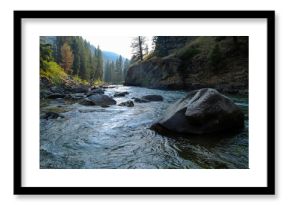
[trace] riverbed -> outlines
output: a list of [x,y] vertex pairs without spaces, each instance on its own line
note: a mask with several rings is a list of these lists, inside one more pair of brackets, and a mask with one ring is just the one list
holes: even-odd
[[126,107],[115,105],[105,108],[97,106],[87,106],[76,103],[70,104],[65,103],[63,99],[54,99],[41,104],[41,112],[46,109],[55,108],[60,108],[66,111],[62,113],[65,118],[51,119],[40,119],[40,168],[49,169],[161,169],[248,169],[248,98],[239,96],[229,96],[242,109],[245,114],[245,128],[239,132],[222,136],[203,137],[181,136],[163,136],[149,129],[149,127],[165,113],[168,106],[186,95],[186,91],[169,91],[137,87],[123,86],[119,85],[105,90],[106,95],[112,96],[117,92],[126,92],[130,93],[124,97],[115,97],[117,104],[129,100],[135,97],[139,98],[145,95],[153,94],[163,96],[164,100],[159,102],[139,103],[135,103],[134,107]]

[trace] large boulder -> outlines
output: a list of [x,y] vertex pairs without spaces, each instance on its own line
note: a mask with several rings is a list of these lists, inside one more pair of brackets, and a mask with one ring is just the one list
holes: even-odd
[[225,96],[219,93],[217,90],[208,88],[203,89],[197,90],[190,93],[184,98],[179,100],[168,108],[167,113],[166,111],[165,116],[156,123],[151,126],[151,130],[152,129],[162,134],[171,134],[178,133],[183,134],[202,135],[206,135],[224,132],[233,131],[240,129],[244,127],[244,115],[242,111],[232,100]]
[[116,101],[112,98],[106,95],[100,94],[95,94],[97,95],[92,95],[87,98],[84,99],[81,103],[81,104],[86,105],[95,105],[105,107],[112,105],[115,105],[116,103]]

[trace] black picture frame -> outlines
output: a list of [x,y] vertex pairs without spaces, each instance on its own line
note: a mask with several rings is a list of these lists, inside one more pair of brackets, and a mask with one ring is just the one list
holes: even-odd
[[[217,195],[221,194],[232,195],[239,195],[243,194],[252,195],[256,194],[263,195],[271,195],[275,194],[275,11],[14,11],[14,194],[19,195],[45,195],[49,194],[60,195],[109,195],[107,194],[122,195],[126,194],[135,195],[190,195],[195,194],[202,195],[206,194]],[[192,18],[247,19],[251,18],[256,19],[267,19],[267,186],[265,187],[24,187],[22,184],[22,144],[22,108],[21,110],[23,93],[21,92],[22,84],[22,56],[21,52],[22,46],[22,19],[29,18],[45,19],[64,18],[78,18],[82,19],[91,18],[161,18]]]

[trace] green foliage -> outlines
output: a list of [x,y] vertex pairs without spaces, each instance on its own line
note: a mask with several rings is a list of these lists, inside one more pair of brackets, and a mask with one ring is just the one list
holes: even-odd
[[93,85],[98,86],[104,84],[104,81],[103,81],[99,79],[98,79],[94,81]]
[[198,49],[194,47],[187,47],[189,48],[180,49],[178,56],[181,58],[179,59],[186,61],[191,59],[189,58],[191,58],[200,53],[199,49]]
[[44,67],[46,69],[41,69],[40,72],[40,76],[43,77],[44,77],[51,81],[53,84],[58,85],[62,84],[63,81],[67,78],[67,74],[64,72],[63,68],[59,66],[56,62],[53,62],[43,61]]
[[153,40],[154,50],[154,54],[159,57],[163,57],[169,55],[168,50],[165,45],[167,44],[167,40],[168,36],[154,36],[152,40]]
[[210,64],[212,68],[215,72],[222,68],[223,64],[222,61],[223,55],[222,57],[222,52],[221,52],[219,44],[216,44],[212,50],[209,55],[209,64]]
[[77,75],[73,76],[73,79],[76,84],[80,84],[87,85],[89,84],[88,81],[82,79],[78,76]]
[[54,51],[51,49],[51,45],[49,44],[42,44],[41,42],[40,47],[40,67],[43,68],[45,67],[44,62],[45,61],[53,61],[52,52]]
[[103,78],[103,57],[102,52],[99,47],[93,51],[95,52],[90,57],[91,64],[90,79],[90,84],[94,84],[94,81],[99,80]]
[[[103,67],[102,52],[99,47],[98,50],[88,42],[79,36],[56,36],[52,46],[53,50],[53,54],[55,61],[65,69],[65,72],[73,75],[77,75],[84,80],[92,82],[96,79],[103,79]],[[42,37],[42,42],[47,37]]]
[[[103,80],[107,82],[116,83],[121,83],[123,82],[129,66],[130,62],[126,59],[120,56],[116,59],[117,60],[104,62],[103,53],[99,47],[96,48],[88,42],[79,36],[59,36],[47,37],[43,36],[40,40],[43,45],[49,41],[53,45],[49,47],[42,46],[41,49],[44,51],[39,55],[42,63],[45,59],[46,64],[41,63],[41,68],[41,69],[45,70],[45,68],[50,66],[46,62],[53,60],[64,68],[65,73],[72,75],[76,82],[84,84],[88,83],[92,85],[97,83],[98,84],[103,83]],[[50,77],[50,73],[43,73],[45,71],[41,71],[44,75],[48,75]],[[142,37],[141,40],[145,40]]]

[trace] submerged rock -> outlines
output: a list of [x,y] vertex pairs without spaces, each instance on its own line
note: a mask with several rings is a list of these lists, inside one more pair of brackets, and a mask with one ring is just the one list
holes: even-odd
[[114,97],[123,97],[128,94],[130,94],[126,91],[124,92],[116,92],[114,95]]
[[118,105],[121,106],[125,106],[130,107],[134,107],[134,105],[133,101],[129,100],[130,101],[123,102]]
[[92,95],[87,98],[84,98],[80,103],[80,104],[85,105],[95,105],[105,107],[107,107],[111,105],[115,105],[116,103],[116,101],[112,98],[106,95],[100,94],[95,94],[97,95]]
[[203,89],[197,90],[190,93],[185,97],[179,100],[175,103],[169,107],[163,118],[156,123],[151,126],[151,130],[152,129],[162,134],[171,134],[178,133],[185,134],[202,135],[211,134],[230,131],[234,131],[240,129],[244,127],[244,115],[241,109],[231,100],[214,89],[205,88]]
[[136,98],[131,98],[134,99],[135,102],[140,103],[148,103],[149,101],[144,99]]
[[153,101],[163,101],[163,97],[159,95],[148,95],[144,96],[141,98],[142,100]]
[[87,97],[97,105],[102,106],[115,105],[116,103],[116,101],[112,98],[106,95],[100,94],[96,94],[98,95],[94,95]]
[[43,111],[47,113],[59,113],[57,114],[61,113],[64,113],[70,111],[71,109],[66,108],[62,106],[58,106],[56,107],[49,107],[43,108]]
[[87,113],[96,112],[99,110],[95,109],[79,109],[81,110],[77,110],[81,113]]
[[64,118],[64,116],[58,113],[54,112],[48,112],[41,116],[42,119],[51,119]]

